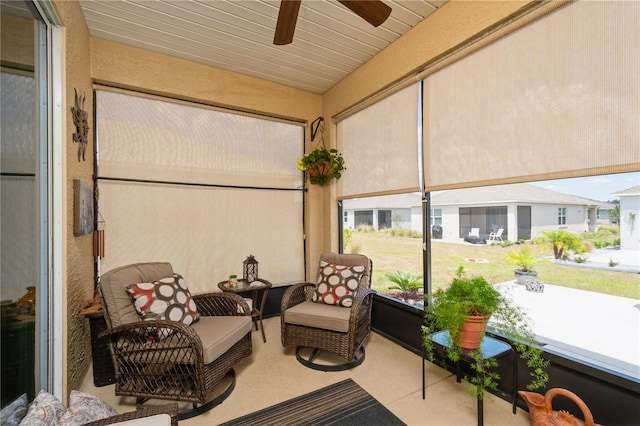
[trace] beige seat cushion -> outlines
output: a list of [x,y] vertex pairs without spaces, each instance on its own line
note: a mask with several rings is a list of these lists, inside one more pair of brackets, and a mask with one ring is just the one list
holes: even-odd
[[348,332],[349,328],[349,317],[351,312],[350,308],[313,302],[309,301],[305,301],[286,310],[284,319],[286,323],[331,330],[339,332]]
[[251,316],[201,316],[198,322],[192,325],[193,329],[197,332],[201,339],[203,347],[203,356],[205,364],[209,364],[223,354],[252,330]]
[[140,320],[129,295],[126,290],[125,286],[129,284],[151,282],[170,276],[174,272],[171,265],[166,262],[154,262],[150,263],[143,263],[133,264],[113,269],[103,274],[100,280],[100,289],[103,294],[103,299],[106,305],[103,307],[111,320],[111,325],[115,327]]

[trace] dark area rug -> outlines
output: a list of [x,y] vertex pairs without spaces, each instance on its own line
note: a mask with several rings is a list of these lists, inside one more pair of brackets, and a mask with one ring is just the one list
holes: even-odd
[[350,378],[337,383],[238,418],[222,424],[221,426],[239,426],[243,425],[260,426],[283,425],[342,425],[346,426],[367,425],[396,425],[400,426],[405,424]]

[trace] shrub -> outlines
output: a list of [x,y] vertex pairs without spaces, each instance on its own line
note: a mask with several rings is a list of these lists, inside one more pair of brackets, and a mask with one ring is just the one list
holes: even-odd
[[345,228],[347,229],[343,229],[343,248],[347,247],[351,244],[353,236],[353,230],[349,228]]
[[582,250],[583,254],[585,252],[589,253],[593,251],[594,247],[594,243],[593,243],[590,241],[583,241],[582,246]]
[[587,256],[585,255],[575,255],[571,260],[576,263],[583,264],[581,263],[586,263],[587,259]]
[[355,254],[359,254],[361,252],[362,248],[362,247],[361,243],[357,242],[351,242],[349,246],[350,252],[351,253]]

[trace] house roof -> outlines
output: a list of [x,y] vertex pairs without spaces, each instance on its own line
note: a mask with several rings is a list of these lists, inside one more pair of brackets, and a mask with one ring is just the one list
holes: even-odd
[[629,188],[614,193],[611,195],[623,196],[627,196],[640,195],[640,185],[639,185]]
[[[593,207],[612,208],[613,205],[573,195],[558,192],[535,185],[524,184],[515,184],[459,189],[432,194],[431,201],[432,207],[451,205],[490,205],[512,203],[544,204],[581,205]],[[369,209],[393,209],[415,207],[420,206],[422,199],[420,193],[411,193],[346,200],[343,207],[348,210]],[[636,191],[640,190],[639,186]]]
[[431,201],[432,206],[454,205],[494,205],[498,203],[564,204],[565,205],[583,205],[596,207],[603,203],[596,201],[572,195],[558,192],[535,185],[522,183],[520,184],[512,184],[460,189],[452,191],[447,191],[433,195],[432,194]]

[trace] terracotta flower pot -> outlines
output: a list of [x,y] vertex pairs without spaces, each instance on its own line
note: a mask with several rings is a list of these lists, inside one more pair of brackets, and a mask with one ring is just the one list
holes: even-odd
[[461,347],[467,349],[477,349],[480,345],[482,339],[484,335],[489,317],[487,316],[467,316],[467,321],[463,323],[460,330],[461,334],[455,343]]

